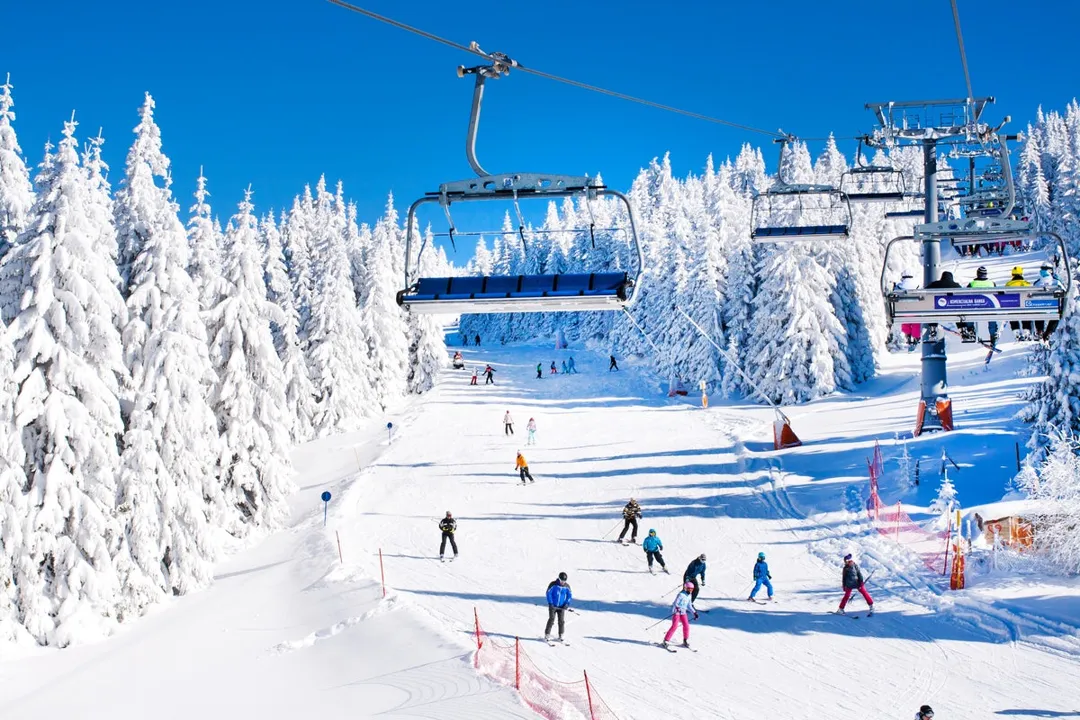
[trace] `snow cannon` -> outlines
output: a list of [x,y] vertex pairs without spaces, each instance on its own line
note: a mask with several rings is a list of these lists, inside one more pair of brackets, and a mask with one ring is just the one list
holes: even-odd
[[773,423],[774,437],[774,450],[779,450],[801,446],[802,442],[791,427],[791,423],[789,418],[777,409],[777,416]]
[[940,397],[936,399],[935,406],[930,412],[930,422],[927,424],[927,414],[928,408],[925,400],[920,400],[917,415],[915,428],[912,436],[919,437],[924,429],[931,430],[951,431],[954,429],[952,413],[951,398]]

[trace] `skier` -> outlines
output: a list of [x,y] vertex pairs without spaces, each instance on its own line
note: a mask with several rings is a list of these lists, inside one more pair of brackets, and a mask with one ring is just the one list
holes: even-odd
[[562,371],[564,375],[568,373],[568,369],[567,362],[564,358],[564,360],[562,360]]
[[476,347],[480,347],[481,343],[481,338],[479,334],[476,334],[474,339]]
[[550,367],[550,374],[555,375],[553,374],[557,374],[556,364],[555,361],[552,361]]
[[[920,323],[903,323],[900,330],[905,337],[909,351],[913,351],[920,341],[921,327]],[[901,290],[914,290],[918,289],[918,283],[914,280],[913,275],[909,272],[905,271],[902,275],[901,281],[897,284],[896,289]]]
[[613,370],[618,371],[619,369],[614,355],[610,355],[609,372]]
[[462,346],[468,346],[469,342],[469,340],[467,334],[463,333],[461,333],[462,342]]
[[[701,587],[705,585],[706,555],[702,553],[688,565],[684,573],[683,581],[693,585],[693,588],[691,600],[695,601],[699,593]],[[700,585],[697,577],[700,576]]]
[[572,599],[571,589],[567,581],[568,577],[565,572],[560,572],[556,580],[549,583],[546,594],[549,612],[543,640],[551,643],[550,634],[557,616],[558,622],[558,640],[562,643],[565,626],[565,614]]
[[460,351],[455,351],[452,361],[452,365],[454,369],[465,369],[465,364],[462,355]]
[[638,525],[637,520],[642,515],[640,507],[634,498],[630,498],[629,502],[627,503],[622,512],[624,520],[624,526],[617,540],[621,542],[630,528],[634,528],[631,534],[631,543],[636,544],[636,535],[638,531]]
[[[967,288],[991,288],[996,287],[995,283],[988,278],[988,272],[986,266],[979,266],[976,272],[976,278],[968,284]],[[998,323],[993,321],[988,322],[990,338],[990,345],[996,348],[998,337]],[[974,335],[975,331],[973,323],[965,323],[969,333]],[[958,323],[958,330],[960,328]]]
[[480,370],[478,367],[474,367],[474,370],[471,379],[470,385],[478,385],[478,378]]
[[647,538],[641,543],[646,555],[650,573],[653,572],[653,567],[654,559],[658,562],[661,568],[665,573],[669,573],[661,554],[663,547],[662,542],[658,536],[655,529],[649,529]]
[[699,616],[693,605],[693,598],[692,593],[696,593],[696,586],[689,581],[684,583],[683,589],[676,598],[672,606],[672,624],[667,632],[661,645],[667,650],[668,643],[674,634],[677,628],[681,623],[683,632],[683,640],[682,647],[689,648],[689,636],[690,632],[688,615],[691,611],[696,621]]
[[577,372],[574,360],[571,355],[568,360],[568,368],[570,373],[576,374]]
[[927,284],[926,289],[958,288],[962,287],[959,283],[955,281],[952,271],[944,271],[939,279]]
[[[1010,326],[1014,333],[1018,341],[1025,341],[1033,339],[1034,333],[1030,322],[1011,321]],[[1015,266],[1011,271],[1011,279],[1006,283],[1006,287],[1030,287],[1033,285],[1024,278],[1024,272],[1022,266]]]
[[456,529],[456,521],[452,516],[451,512],[447,511],[444,519],[440,521],[439,528],[442,532],[439,560],[443,560],[446,544],[449,539],[454,554],[452,559],[457,557],[458,550],[454,536]]
[[864,585],[865,581],[858,566],[853,562],[853,557],[850,553],[844,556],[844,564],[842,572],[842,583],[844,590],[844,596],[840,603],[838,613],[845,614],[845,607],[853,592],[857,589],[869,605],[868,615],[873,615],[873,600],[866,590]]
[[543,377],[542,371],[543,367],[542,368],[542,363],[538,363],[537,368],[537,378],[535,379],[542,379]]
[[535,435],[537,427],[536,423],[534,418],[530,418],[527,427],[528,434],[527,441],[527,445],[536,445]]
[[519,471],[522,486],[526,483],[526,476],[529,482],[534,482],[534,478],[532,477],[526,460],[520,451],[517,452],[515,470]]
[[489,364],[485,368],[484,372],[486,379],[485,385],[488,384],[494,384],[493,377],[493,373],[497,371]]
[[757,560],[753,569],[753,577],[755,584],[748,598],[749,601],[754,601],[756,594],[763,585],[767,588],[768,594],[768,600],[773,600],[773,587],[771,583],[771,574],[769,571],[764,552],[758,554]]
[[926,705],[921,706],[914,719],[915,720],[932,720],[934,717],[934,713],[930,705]]
[[[1035,287],[1050,288],[1059,288],[1060,284],[1053,273],[1054,267],[1045,261],[1041,266],[1039,276],[1033,284]],[[1038,339],[1048,340],[1050,335],[1057,329],[1059,323],[1056,319],[1048,322],[1042,321],[1035,321],[1035,333]]]
[[514,435],[513,425],[513,421],[509,410],[507,410],[505,414],[503,419],[504,427],[504,435]]

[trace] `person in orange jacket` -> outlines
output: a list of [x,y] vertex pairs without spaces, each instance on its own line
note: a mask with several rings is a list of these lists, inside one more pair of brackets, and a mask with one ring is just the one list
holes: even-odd
[[526,477],[530,483],[535,481],[529,470],[527,462],[522,453],[518,451],[516,459],[515,469],[519,471],[522,485],[526,484]]

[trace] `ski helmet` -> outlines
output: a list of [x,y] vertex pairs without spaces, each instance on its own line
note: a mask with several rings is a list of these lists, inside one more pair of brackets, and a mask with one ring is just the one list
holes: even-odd
[[922,719],[926,719],[928,720],[934,717],[934,713],[932,709],[929,705],[922,705],[919,711],[919,717]]
[[704,561],[706,560],[706,556],[703,552],[699,557],[699,560]]
[[845,562],[854,560],[852,554],[849,553],[844,556],[844,560]]
[[654,535],[656,534],[656,530],[654,529],[649,529],[648,534],[650,535]]
[[984,280],[988,278],[988,272],[986,266],[981,266],[977,268],[976,275],[977,279]]
[[684,590],[691,591],[695,588],[694,582],[688,581],[684,583]]
[[568,577],[566,572],[560,572],[557,578],[561,581],[567,581]]
[[759,552],[758,557],[759,560],[764,560],[765,558],[766,557],[764,552]]
[[1016,266],[1012,268],[1011,273],[1014,276],[1018,276],[1022,277],[1024,273],[1023,266]]

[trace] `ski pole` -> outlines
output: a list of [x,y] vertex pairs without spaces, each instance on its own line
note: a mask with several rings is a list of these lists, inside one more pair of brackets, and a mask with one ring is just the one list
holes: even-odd
[[665,598],[673,592],[683,587],[682,583],[681,585],[677,586],[670,591],[667,592],[660,596],[661,599]]
[[673,615],[669,615],[644,629],[646,631],[650,630],[655,627],[670,619]]
[[614,527],[613,527],[602,536],[602,540],[607,538],[613,531],[619,527],[619,526],[623,521],[621,520],[616,523]]

